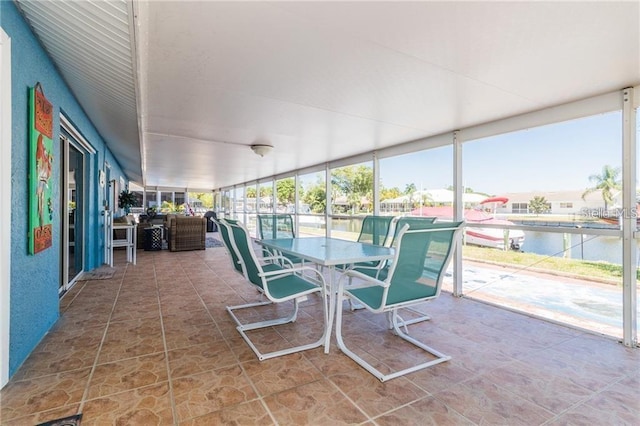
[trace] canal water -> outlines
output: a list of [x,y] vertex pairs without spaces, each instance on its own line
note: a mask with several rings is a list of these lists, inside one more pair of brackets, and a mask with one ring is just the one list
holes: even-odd
[[[616,237],[572,234],[566,235],[570,240],[566,245],[570,247],[567,251],[567,257],[593,261],[604,261],[617,264],[622,264],[622,240]],[[522,251],[539,254],[560,257],[564,257],[565,235],[557,233],[537,232],[525,231],[525,243]]]
[[[622,248],[621,239],[616,237],[573,234],[567,234],[568,242],[564,241],[565,236],[561,233],[537,232],[525,231],[525,242],[522,251],[532,253],[544,255],[594,261],[604,261],[617,264],[622,264]],[[358,234],[361,224],[361,219],[333,219],[332,228],[337,231],[345,231]],[[564,245],[569,247],[565,254]]]

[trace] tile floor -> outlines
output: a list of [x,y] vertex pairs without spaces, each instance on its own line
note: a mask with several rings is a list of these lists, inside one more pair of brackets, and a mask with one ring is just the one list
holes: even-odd
[[[237,332],[224,306],[257,300],[257,293],[234,271],[223,247],[191,252],[139,252],[137,266],[124,263],[124,253],[117,253],[117,273],[112,279],[81,282],[61,300],[61,317],[0,394],[0,425],[29,425],[81,412],[83,425],[206,425],[229,424],[255,425],[356,424],[379,425],[640,425],[640,350],[629,349],[616,342],[444,293],[439,298],[425,305],[433,320],[413,325],[410,332],[452,357],[451,361],[382,384],[332,346],[331,353],[325,356],[321,348],[261,362],[255,356]],[[360,352],[381,365],[396,366],[425,355],[407,347],[385,332],[384,321],[364,310],[345,314],[346,341],[368,352]],[[254,334],[261,347],[278,346],[285,337],[300,343],[319,337],[321,312],[318,296],[304,303],[297,323]]]

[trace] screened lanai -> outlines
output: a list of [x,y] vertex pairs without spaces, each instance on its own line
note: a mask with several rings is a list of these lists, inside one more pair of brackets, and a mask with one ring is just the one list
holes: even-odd
[[[619,214],[614,224],[597,214],[604,211],[602,195],[588,191],[590,177],[601,172],[602,164],[608,164],[619,171],[617,195],[624,188],[622,159],[636,156],[623,141],[635,139],[636,117],[630,105],[624,112],[626,90],[553,108],[555,121],[549,121],[548,111],[536,112],[362,155],[224,189],[217,196],[217,209],[222,215],[243,221],[255,234],[257,213],[294,212],[300,234],[310,236],[327,235],[356,240],[364,215],[373,214],[427,216],[445,212],[438,220],[467,219],[467,230],[459,256],[451,267],[449,290],[455,295],[464,296],[612,337],[634,347],[637,333],[637,310],[635,261],[624,266],[624,254],[637,258],[637,244],[632,239],[625,245],[625,226],[636,229],[635,190],[628,196],[629,206],[618,205],[609,211]],[[454,188],[457,200],[469,199],[470,189],[484,194],[480,199],[498,199],[501,207],[508,201],[500,195],[526,192],[531,197],[552,198],[560,188],[578,188],[552,213],[546,201],[541,211],[513,206],[513,210],[495,214],[486,210],[495,203],[461,207],[462,203],[447,203],[444,198],[423,197],[426,185],[435,188]],[[522,245],[515,250],[507,244],[500,249],[473,238],[478,234],[493,235],[500,240],[522,235]],[[276,195],[277,202],[257,208],[247,201],[246,193]],[[407,189],[411,204],[384,211],[385,199],[393,199]],[[342,198],[356,192],[346,210]],[[345,176],[351,176],[350,185],[344,185]],[[625,131],[627,119],[634,125]],[[360,188],[352,182],[365,182]],[[324,197],[319,203],[317,193]]]
[[[640,104],[640,3],[634,2],[309,2],[129,1],[65,2],[16,0],[12,3],[30,31],[3,33],[3,61],[9,45],[16,62],[33,71],[39,63],[22,62],[15,52],[27,41],[39,44],[92,124],[81,134],[92,145],[90,134],[99,134],[113,157],[87,150],[86,196],[95,202],[86,232],[102,233],[104,189],[99,184],[103,172],[120,168],[124,177],[117,184],[140,192],[142,209],[166,197],[175,203],[189,199],[189,194],[214,194],[211,208],[221,217],[239,219],[254,233],[257,213],[291,213],[301,236],[324,235],[355,240],[362,219],[366,214],[415,215],[446,208],[440,220],[464,219],[484,198],[511,198],[496,205],[482,204],[483,213],[509,223],[467,222],[445,284],[447,294],[539,318],[637,347],[638,311],[637,287],[638,111]],[[503,250],[472,243],[473,234],[495,235],[508,246],[517,233],[525,238],[518,250]],[[12,255],[11,241],[22,237],[12,224],[3,239],[2,264],[22,264],[23,253]],[[7,295],[21,284],[7,276],[0,282]],[[16,204],[11,188],[0,191],[2,205]],[[34,348],[51,323],[25,339]],[[9,353],[9,329],[2,329],[2,349]],[[99,265],[103,247],[96,240],[93,256]],[[266,155],[257,155],[252,146],[270,146]],[[434,196],[444,190],[453,194],[451,202]],[[386,208],[394,198],[409,203]],[[10,309],[2,309],[5,324],[9,323]],[[3,182],[12,168],[5,160]],[[4,223],[18,223],[5,211]],[[10,98],[17,98],[22,87],[14,88]],[[61,117],[74,111],[55,110]],[[473,195],[473,203],[461,202]]]

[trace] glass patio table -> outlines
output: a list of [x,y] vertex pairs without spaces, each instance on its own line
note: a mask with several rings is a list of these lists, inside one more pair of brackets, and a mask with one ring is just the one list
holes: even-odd
[[358,262],[379,261],[393,258],[395,249],[371,244],[326,237],[310,237],[308,238],[291,238],[255,240],[259,244],[273,250],[298,257],[329,269],[329,322],[326,326],[325,339],[325,353],[329,353],[330,337],[337,307],[337,287],[333,277],[336,266],[353,264]]

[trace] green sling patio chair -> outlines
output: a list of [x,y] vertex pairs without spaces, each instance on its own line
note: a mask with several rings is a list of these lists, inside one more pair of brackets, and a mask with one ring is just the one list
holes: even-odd
[[[342,309],[337,309],[336,326],[336,335],[338,346],[346,355],[382,381],[389,380],[449,360],[449,356],[445,355],[410,336],[406,331],[406,325],[398,316],[398,309],[409,307],[439,297],[444,274],[451,258],[457,235],[462,228],[463,222],[432,224],[430,229],[410,229],[410,224],[404,224],[398,233],[396,251],[385,280],[380,280],[354,270],[347,270],[339,280],[337,307],[342,306],[344,300],[353,299],[370,311],[376,313],[390,313],[393,333],[432,355],[436,358],[386,375],[347,347],[342,336]],[[362,281],[363,285],[345,287],[345,278],[357,277]],[[401,331],[401,326],[405,327],[405,332]]]
[[383,246],[388,238],[394,216],[383,216],[369,215],[364,217],[359,235],[357,241],[376,245]]
[[295,238],[295,235],[292,216],[288,214],[257,214],[258,222],[258,234],[260,239]]
[[[394,218],[394,216],[384,216],[368,215],[363,218],[361,229],[358,237],[356,241],[380,246],[384,246],[389,238],[390,232]],[[340,270],[345,270],[349,268],[357,268],[355,267],[369,268],[376,271],[385,262],[375,261],[370,262],[361,262],[350,265],[337,265],[336,268]]]
[[[392,247],[396,245],[398,233],[405,224],[409,225],[411,229],[427,229],[436,221],[436,217],[425,217],[404,216],[400,217],[391,217],[394,219],[391,223],[388,229],[388,235],[386,239],[386,245]],[[371,262],[359,263],[352,266],[352,269],[378,279],[383,280],[387,277],[390,261],[383,261],[381,262]],[[407,321],[406,324],[412,324],[421,321],[425,321],[431,319],[427,314],[410,309],[421,316]],[[350,303],[351,311],[362,307],[352,302]]]
[[[410,225],[410,229],[427,229],[435,222],[436,218],[434,217],[422,217],[404,216],[402,217],[396,217],[391,226],[389,232],[390,236],[387,240],[388,246],[393,247],[396,245],[398,233],[402,227],[406,224]],[[383,280],[388,272],[388,268],[389,262],[376,262],[378,263],[364,264],[356,264],[353,269],[376,278]]]
[[217,226],[222,237],[223,243],[227,252],[228,252],[232,262],[234,268],[238,273],[243,274],[242,267],[239,261],[239,257],[234,249],[231,244],[230,235],[229,223],[235,223],[235,221],[231,222],[230,220],[226,219],[218,219],[210,218]]
[[[327,298],[325,292],[326,283],[323,276],[315,268],[302,266],[286,268],[274,263],[264,265],[260,263],[254,251],[251,239],[248,232],[240,222],[236,224],[229,224],[231,244],[236,251],[246,279],[261,292],[269,300],[265,301],[234,306],[227,306],[227,310],[237,324],[237,330],[259,359],[262,360],[319,347],[323,345],[328,322]],[[314,293],[319,293],[323,311],[324,331],[320,339],[314,342],[267,353],[262,353],[249,337],[247,332],[253,330],[290,323],[296,321],[300,300]],[[262,306],[267,304],[288,302],[293,301],[293,309],[290,315],[280,318],[243,324],[236,315],[234,311]],[[303,271],[315,274],[314,283],[301,275]]]
[[[240,255],[232,243],[231,239],[232,237],[232,232],[230,226],[238,223],[238,220],[226,219],[217,219],[219,220],[214,220],[218,226],[221,236],[222,234],[223,243],[229,254],[235,270],[246,278],[248,279],[242,267],[242,264],[240,260]],[[280,264],[286,264],[287,267],[293,267],[292,263],[287,261],[287,259],[268,257],[264,257],[260,259],[265,263],[262,268],[268,271],[280,269],[271,264],[279,261]]]
[[[271,239],[292,238],[296,237],[294,229],[293,220],[292,216],[288,214],[257,214],[257,234],[259,239]],[[268,249],[264,248],[263,249],[264,256],[281,255],[285,257],[295,264],[302,264],[305,262],[298,257],[283,253],[271,253]]]
[[404,225],[408,224],[412,230],[419,229],[429,229],[431,224],[435,223],[437,218],[436,217],[416,216],[401,216],[396,218],[394,232],[389,245],[394,246],[397,240],[399,232]]

